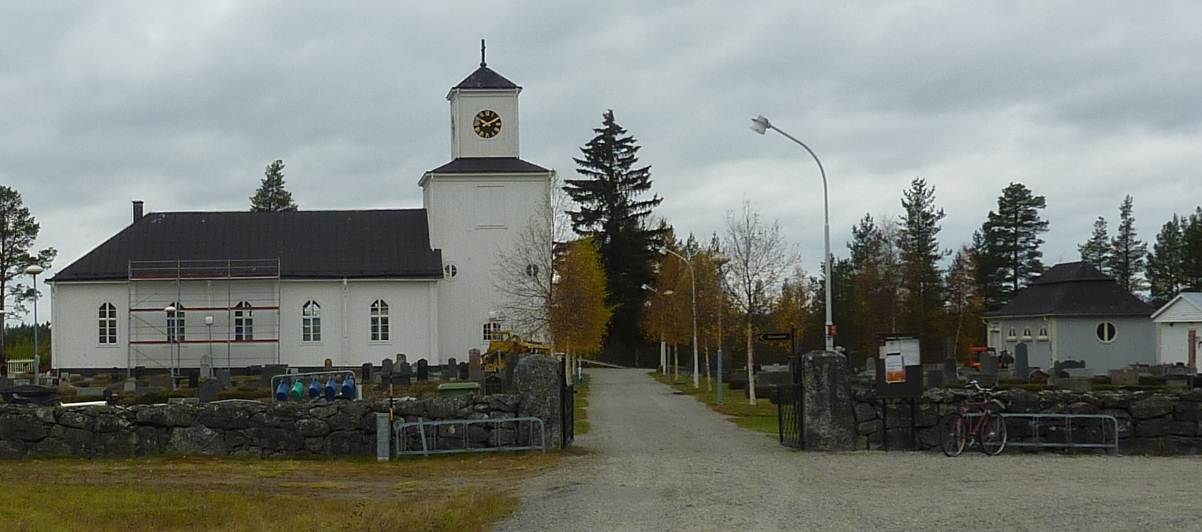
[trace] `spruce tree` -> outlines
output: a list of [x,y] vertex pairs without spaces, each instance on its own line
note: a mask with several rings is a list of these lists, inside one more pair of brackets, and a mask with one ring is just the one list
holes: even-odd
[[1202,291],[1202,207],[1197,207],[1194,213],[1189,216],[1188,223],[1184,225],[1182,232],[1181,285],[1182,290],[1195,291]]
[[1039,210],[1046,207],[1046,197],[1034,195],[1024,184],[1011,182],[1003,191],[997,202],[997,211],[990,211],[978,235],[974,235],[974,247],[979,261],[978,270],[988,309],[993,310],[1005,304],[1014,294],[1043,272],[1041,245],[1044,241],[1039,236],[1048,230],[1048,222],[1040,217]]
[[[21,278],[26,278],[25,269],[34,264],[48,269],[57,253],[53,247],[36,250],[32,247],[39,234],[40,226],[25,205],[19,192],[12,188],[0,184],[0,379],[7,374],[3,317],[5,312],[20,313],[24,311],[24,302],[26,298],[37,295],[37,287],[29,287],[17,282]],[[11,305],[4,304],[8,299],[12,301]]]
[[928,186],[923,179],[917,177],[903,194],[902,203],[904,211],[899,236],[902,272],[901,282],[903,301],[901,317],[903,325],[907,330],[918,334],[927,360],[935,362],[939,361],[940,335],[939,326],[943,321],[944,292],[942,275],[938,263],[947,254],[939,249],[937,236],[941,229],[939,223],[945,216],[943,209],[936,209],[934,202],[934,188]]
[[1138,239],[1134,226],[1134,217],[1132,212],[1133,198],[1127,194],[1120,207],[1120,223],[1116,234],[1110,243],[1109,263],[1106,270],[1126,291],[1135,291],[1142,288],[1142,283],[1139,276],[1144,272],[1147,244]]
[[1152,302],[1158,306],[1165,304],[1181,290],[1183,278],[1184,248],[1183,222],[1188,224],[1188,220],[1183,220],[1175,213],[1172,218],[1163,225],[1147,258],[1147,274]]
[[650,166],[639,166],[637,154],[640,148],[635,138],[617,123],[611,109],[604,113],[601,127],[594,129],[595,136],[581,149],[583,157],[574,159],[580,179],[565,180],[564,190],[579,208],[568,212],[573,229],[579,235],[593,237],[598,246],[606,274],[608,301],[614,312],[606,343],[608,352],[626,354],[636,349],[643,336],[639,329],[640,319],[645,295],[641,286],[653,282],[653,265],[662,230],[648,228],[647,219],[663,199],[653,194],[646,198],[651,188]]
[[1082,261],[1088,263],[1104,272],[1108,271],[1111,260],[1111,243],[1107,228],[1107,223],[1104,217],[1099,216],[1093,226],[1093,231],[1088,241],[1078,246]]
[[258,190],[251,199],[251,212],[280,212],[297,210],[297,205],[293,202],[291,194],[284,188],[284,177],[283,170],[285,166],[282,160],[276,160],[268,165],[265,169],[265,175]]

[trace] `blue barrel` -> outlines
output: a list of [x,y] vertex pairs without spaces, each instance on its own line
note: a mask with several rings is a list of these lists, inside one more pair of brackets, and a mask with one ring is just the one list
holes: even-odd
[[285,380],[281,379],[275,391],[275,397],[277,401],[286,401],[289,388]]
[[343,399],[356,399],[354,376],[347,376],[343,381],[341,387]]
[[320,397],[322,392],[322,387],[318,379],[314,377],[311,382],[308,388],[308,395],[310,399],[315,399]]
[[324,393],[325,399],[330,401],[334,400],[337,394],[337,386],[333,377],[330,377],[325,385],[324,389]]

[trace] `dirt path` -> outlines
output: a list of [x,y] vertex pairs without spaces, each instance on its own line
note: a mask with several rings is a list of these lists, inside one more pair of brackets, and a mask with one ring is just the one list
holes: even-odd
[[765,436],[740,429],[696,401],[652,380],[643,370],[593,369],[589,413],[593,432],[578,438],[576,444],[589,452],[526,484],[521,509],[499,526],[501,530],[629,530],[948,529],[978,528],[989,529],[1182,529],[1202,526],[1202,498],[1195,485],[1202,472],[1202,458],[1086,457],[1011,454],[990,458],[977,454],[951,459],[936,454],[868,452],[825,454],[789,451]]

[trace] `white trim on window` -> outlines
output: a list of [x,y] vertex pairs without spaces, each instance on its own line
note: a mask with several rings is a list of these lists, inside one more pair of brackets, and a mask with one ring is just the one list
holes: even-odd
[[369,324],[370,332],[370,341],[383,343],[390,341],[389,305],[383,300],[379,299],[371,303]]
[[1103,321],[1098,324],[1095,329],[1095,336],[1099,342],[1106,344],[1113,343],[1117,338],[1117,327],[1113,322]]
[[1036,339],[1040,341],[1049,341],[1048,330],[1046,326],[1042,326],[1038,329],[1038,333]]
[[313,300],[308,300],[302,307],[302,343],[319,343],[321,340],[321,309],[320,304]]
[[1015,327],[1009,327],[1007,333],[1006,339],[1012,341],[1017,339],[1016,335],[1016,331],[1017,332]]
[[117,315],[115,306],[109,302],[104,302],[98,308],[98,344],[104,346],[112,346],[116,344],[118,340],[117,327]]

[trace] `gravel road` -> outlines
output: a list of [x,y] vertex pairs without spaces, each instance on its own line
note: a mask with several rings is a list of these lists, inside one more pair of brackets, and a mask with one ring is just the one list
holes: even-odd
[[1005,454],[994,458],[970,452],[956,459],[936,454],[904,452],[808,453],[780,448],[775,439],[739,428],[690,397],[679,395],[651,379],[644,370],[593,369],[589,413],[593,431],[577,438],[576,445],[588,452],[568,460],[566,465],[524,484],[521,509],[498,527],[502,530],[866,530],[960,529],[1033,530],[1202,529],[1202,457],[1174,458]]

